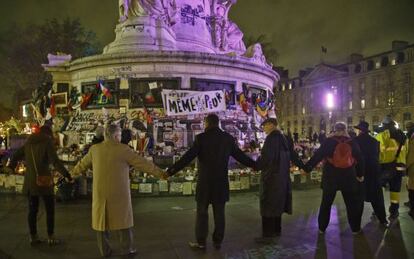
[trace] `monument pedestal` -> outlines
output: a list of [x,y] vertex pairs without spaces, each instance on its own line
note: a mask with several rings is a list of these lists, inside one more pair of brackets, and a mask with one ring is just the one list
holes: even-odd
[[175,34],[162,20],[154,18],[150,16],[140,16],[131,18],[117,25],[115,30],[116,36],[115,40],[104,48],[103,54],[126,52],[133,52],[141,50],[168,51],[176,49],[176,41]]

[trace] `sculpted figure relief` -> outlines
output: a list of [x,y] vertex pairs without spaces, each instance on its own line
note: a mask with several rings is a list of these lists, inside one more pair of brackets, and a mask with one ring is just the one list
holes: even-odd
[[237,52],[238,54],[242,54],[245,52],[246,48],[242,40],[243,34],[236,24],[228,19],[228,14],[230,10],[231,6],[237,2],[237,0],[211,0],[212,24],[212,33],[213,41],[216,47],[223,51],[227,51],[228,50]]
[[163,20],[169,25],[173,25],[175,23],[175,19],[177,11],[175,0],[119,0],[119,6],[120,22],[124,21],[131,17],[148,16]]

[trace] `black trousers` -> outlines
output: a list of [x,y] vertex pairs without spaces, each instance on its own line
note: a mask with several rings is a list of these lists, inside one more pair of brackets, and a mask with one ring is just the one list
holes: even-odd
[[[381,186],[378,186],[375,190],[371,190],[370,194],[369,196],[371,205],[376,216],[381,223],[386,222],[386,212],[384,202],[383,191]],[[359,212],[359,226],[360,224],[363,213],[366,191],[367,191],[364,183],[359,183],[359,191],[360,195]]]
[[[197,242],[202,245],[206,244],[206,240],[208,235],[208,226],[209,222],[208,217],[208,208],[210,203],[197,202],[196,225],[195,231]],[[221,244],[223,240],[224,236],[225,226],[225,203],[212,203],[213,210],[214,222],[213,242],[217,244]]]
[[[55,199],[54,195],[43,195],[45,196],[41,196],[44,202],[46,213],[47,232],[50,237],[54,234],[54,225],[55,203]],[[39,200],[40,196],[33,196],[29,195],[28,197],[29,205],[28,222],[31,236],[32,235],[37,235],[37,217],[39,206]]]
[[[340,190],[342,194],[346,207],[348,222],[353,232],[359,231],[360,229],[361,218],[360,207],[360,198],[357,190],[350,189],[348,190]],[[325,231],[329,223],[330,219],[331,207],[335,198],[337,190],[333,188],[324,188],[323,190],[322,199],[320,207],[318,219],[319,227],[320,231]]]
[[280,235],[281,231],[281,216],[275,217],[263,217],[262,215],[262,236],[265,237],[274,237]]

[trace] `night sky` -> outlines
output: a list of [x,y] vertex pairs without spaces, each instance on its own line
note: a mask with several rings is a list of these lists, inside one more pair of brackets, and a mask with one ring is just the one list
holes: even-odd
[[[414,0],[266,0],[240,0],[233,7],[230,13],[231,18],[237,23],[246,35],[258,36],[260,34],[266,34],[280,54],[276,65],[289,68],[292,76],[296,75],[298,69],[316,65],[320,60],[320,53],[321,45],[327,47],[328,51],[325,60],[329,62],[346,62],[350,53],[361,53],[367,56],[381,52],[390,50],[392,39],[406,40],[414,44]],[[96,32],[100,42],[105,45],[114,39],[114,28],[118,18],[118,0],[14,0],[10,1],[0,0],[0,33],[13,22],[25,23],[30,21],[41,22],[46,18],[61,17],[79,17],[84,26]]]

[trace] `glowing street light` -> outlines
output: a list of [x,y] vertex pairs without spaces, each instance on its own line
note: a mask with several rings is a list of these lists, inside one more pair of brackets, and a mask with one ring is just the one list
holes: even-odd
[[327,93],[326,96],[326,107],[329,109],[333,109],[335,105],[334,101],[334,97],[333,93]]

